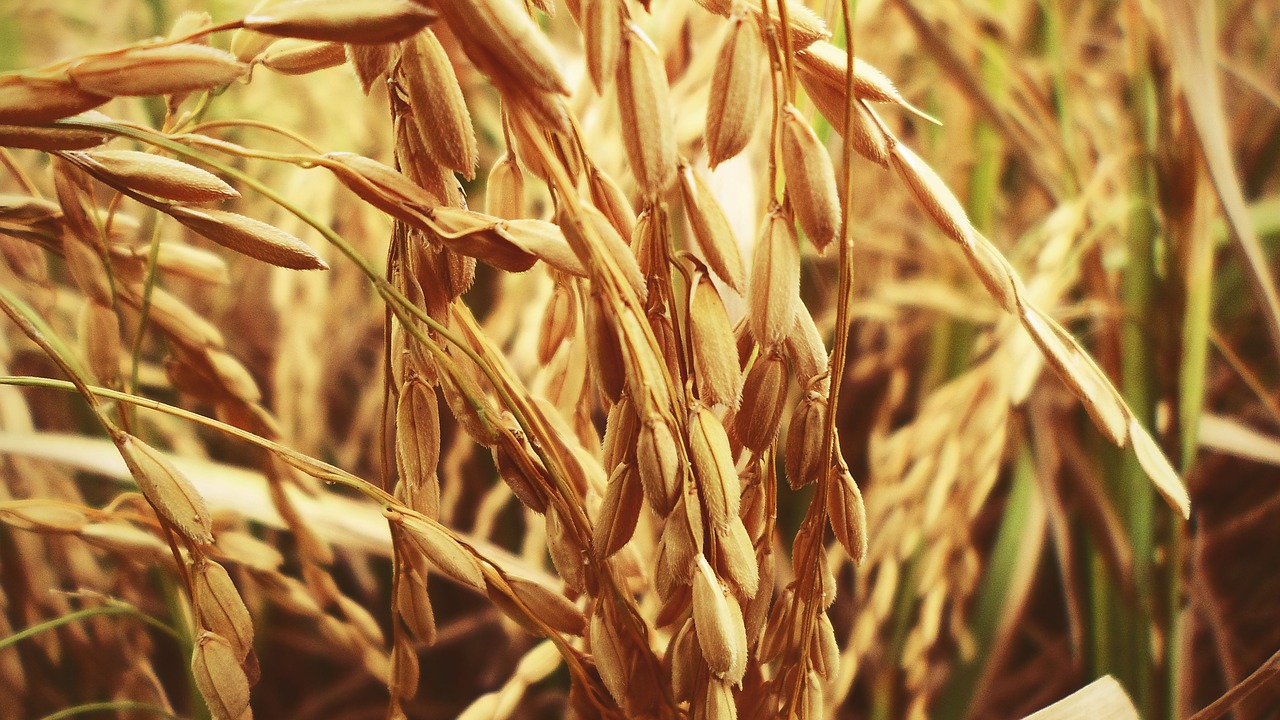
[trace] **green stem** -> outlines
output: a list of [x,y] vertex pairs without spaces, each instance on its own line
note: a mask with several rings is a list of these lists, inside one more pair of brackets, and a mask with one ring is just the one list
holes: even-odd
[[1078,191],[1078,185],[1075,160],[1076,156],[1076,140],[1077,130],[1073,128],[1069,98],[1069,83],[1067,75],[1067,62],[1062,41],[1063,28],[1061,14],[1060,0],[1041,0],[1044,22],[1044,36],[1046,40],[1046,52],[1052,67],[1052,90],[1054,110],[1057,117],[1060,138],[1066,163],[1063,174],[1064,187],[1068,197]]
[[1116,643],[1113,638],[1113,596],[1116,591],[1107,570],[1106,562],[1100,553],[1105,551],[1100,542],[1091,539],[1086,543],[1087,551],[1090,592],[1089,621],[1092,631],[1090,635],[1092,642],[1090,667],[1094,677],[1100,677],[1116,673],[1118,666],[1118,658],[1114,651]]
[[891,624],[892,630],[884,657],[893,659],[878,669],[877,684],[881,685],[883,697],[877,699],[872,715],[872,720],[887,720],[905,715],[905,708],[900,706],[901,684],[897,678],[907,637],[913,625],[919,598],[918,594],[921,559],[924,554],[923,547],[917,546],[912,553],[902,564],[899,583],[895,593]]
[[991,680],[992,663],[999,663],[1003,658],[991,656],[991,652],[1001,641],[1001,632],[1017,621],[1009,615],[1017,612],[1030,584],[1024,578],[1033,577],[1040,555],[1028,541],[1036,526],[1044,523],[1044,511],[1037,494],[1036,469],[1030,448],[1024,445],[1019,452],[1013,471],[1013,479],[1006,506],[1001,516],[999,529],[975,603],[970,627],[976,651],[971,659],[961,661],[949,676],[933,710],[939,720],[966,718],[973,713],[972,703]]
[[139,317],[135,335],[131,349],[130,374],[127,389],[131,392],[136,392],[139,385],[139,375],[143,342],[148,324],[153,292],[157,276],[158,259],[160,248],[160,221],[158,217],[153,227],[148,250],[147,262],[144,274],[144,286],[138,309]]
[[[968,214],[974,226],[983,233],[989,233],[994,219],[999,189],[1000,174],[1003,164],[1003,143],[998,130],[990,120],[980,117],[975,123],[973,144],[978,155],[970,176]],[[1007,62],[1001,42],[993,37],[985,37],[980,41],[981,54],[979,72],[983,85],[993,101],[1000,103],[1007,95],[1008,81],[1005,73]],[[1004,10],[1005,0],[989,0],[990,10],[997,16]]]
[[[1193,193],[1192,206],[1180,219],[1170,223],[1170,250],[1179,256],[1183,310],[1180,344],[1181,354],[1177,387],[1177,405],[1181,468],[1184,477],[1195,461],[1201,420],[1207,395],[1208,361],[1213,332],[1212,319],[1214,292],[1214,243],[1203,222],[1205,203],[1201,202],[1201,187]],[[1180,717],[1184,643],[1180,615],[1183,604],[1186,526],[1176,514],[1167,514],[1168,554],[1165,577],[1167,642],[1164,680],[1166,718],[1176,720]]]
[[181,716],[175,715],[163,707],[152,704],[136,701],[123,700],[94,703],[88,703],[66,708],[45,716],[40,720],[57,720],[87,713],[102,712],[121,712],[125,711],[150,713],[156,716],[168,720],[182,720]]
[[26,639],[71,623],[94,617],[116,615],[129,616],[141,621],[161,631],[181,643],[183,639],[176,631],[162,622],[144,613],[134,606],[118,601],[113,601],[108,604],[69,613],[32,626],[0,640],[0,652]]
[[[1127,239],[1127,261],[1122,277],[1123,322],[1121,328],[1121,388],[1126,404],[1147,428],[1154,426],[1155,351],[1151,324],[1157,287],[1157,244],[1160,228],[1156,212],[1158,201],[1152,154],[1156,143],[1158,114],[1155,82],[1146,59],[1148,39],[1139,33],[1133,40],[1132,55],[1135,65],[1129,89],[1133,136],[1137,145],[1129,167],[1130,205]],[[1133,555],[1133,569],[1137,603],[1127,602],[1117,594],[1110,598],[1118,623],[1115,652],[1121,660],[1121,678],[1128,686],[1143,717],[1154,717],[1156,708],[1155,671],[1158,660],[1152,653],[1152,640],[1156,619],[1152,594],[1155,557],[1155,497],[1144,471],[1132,453],[1112,453],[1119,474],[1113,497],[1125,522]]]

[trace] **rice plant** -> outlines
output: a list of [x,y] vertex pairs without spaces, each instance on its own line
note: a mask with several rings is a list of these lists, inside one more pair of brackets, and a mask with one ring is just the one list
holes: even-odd
[[1280,139],[1275,3],[775,0],[287,0],[248,2],[34,2],[0,9],[0,468],[0,717],[581,718],[1155,718],[1276,717],[1280,622],[1268,564],[1275,541],[1280,306],[1272,271],[1280,223],[1274,177]]

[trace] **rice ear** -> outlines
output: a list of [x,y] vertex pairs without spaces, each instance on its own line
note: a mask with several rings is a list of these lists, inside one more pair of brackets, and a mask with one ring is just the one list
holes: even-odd
[[248,708],[250,696],[249,682],[233,647],[227,639],[213,632],[205,631],[196,638],[191,666],[196,685],[205,700],[211,714],[217,720],[239,720]]
[[[102,131],[72,127],[31,127],[14,124],[0,124],[0,146],[40,150],[50,152],[81,150],[99,146],[106,142],[109,136]],[[94,111],[87,111],[75,117],[87,120],[108,120],[106,116]],[[0,103],[4,102],[3,80],[0,80]],[[5,113],[4,109],[0,107],[0,114]]]
[[161,452],[133,436],[119,430],[113,439],[131,474],[153,507],[181,533],[194,543],[207,544],[213,542],[212,518],[204,499],[186,477]]
[[297,238],[273,226],[245,216],[223,211],[208,209],[197,209],[174,205],[165,208],[165,212],[193,231],[223,246],[245,255],[282,268],[301,270],[328,270],[328,265],[310,247]]
[[133,190],[174,201],[199,203],[224,200],[239,197],[239,193],[224,181],[211,173],[181,161],[153,154],[124,150],[102,150],[66,154],[68,158],[85,168]]
[[752,334],[762,346],[769,347],[783,342],[791,330],[799,303],[800,259],[798,243],[789,215],[780,208],[775,208],[767,216],[756,244],[747,296],[750,312],[748,317]]
[[713,195],[702,174],[689,165],[683,165],[679,172],[684,210],[703,257],[715,275],[740,294],[745,293],[747,284],[745,267],[733,230],[725,213]]
[[798,223],[810,241],[821,253],[835,239],[841,225],[841,213],[835,178],[834,167],[830,157],[812,129],[792,104],[784,109],[781,133],[782,159],[787,178],[788,195]]
[[587,0],[582,21],[587,66],[593,83],[598,91],[603,92],[613,77],[617,64],[622,40],[621,33],[624,18],[622,0]]
[[439,17],[433,9],[425,4],[408,0],[288,0],[257,10],[244,18],[244,29],[275,36],[355,44],[383,44],[402,40],[413,35]]
[[622,136],[633,173],[645,196],[660,197],[676,176],[676,145],[666,75],[656,47],[636,25],[630,25],[623,34],[622,55],[617,68],[618,82],[617,97],[622,120]]
[[272,45],[263,55],[261,59],[263,66],[283,75],[303,75],[341,65],[347,62],[346,48],[341,44],[333,42],[320,42],[290,39],[284,39]]
[[0,73],[0,123],[8,125],[35,125],[55,120],[89,110],[105,103],[110,99],[107,94],[94,93],[79,86],[67,78],[43,78],[26,76],[20,73]]
[[462,91],[447,53],[433,32],[425,29],[404,42],[401,56],[397,64],[397,74],[406,89],[412,117],[427,150],[442,166],[460,173],[469,180],[474,178],[479,156],[475,132]]
[[77,87],[89,93],[108,96],[139,96],[175,94],[215,88],[232,82],[245,74],[249,68],[227,52],[197,43],[178,43],[134,46],[118,51],[89,56],[75,62],[66,72]]
[[741,152],[753,136],[762,100],[767,61],[755,20],[744,14],[731,19],[729,30],[721,46],[713,74],[706,121],[709,162],[712,168]]

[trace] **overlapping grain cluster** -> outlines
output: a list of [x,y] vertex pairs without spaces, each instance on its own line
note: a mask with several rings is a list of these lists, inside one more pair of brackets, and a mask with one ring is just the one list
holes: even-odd
[[[567,3],[581,37],[545,35],[539,18],[555,9],[507,0],[289,0],[263,3],[239,20],[186,15],[167,37],[0,76],[0,144],[46,154],[49,177],[22,175],[27,192],[4,196],[0,217],[11,281],[0,292],[2,309],[73,384],[118,449],[141,493],[94,505],[65,477],[9,491],[0,522],[38,535],[14,534],[33,588],[52,573],[38,558],[62,558],[74,586],[140,596],[141,568],[128,565],[135,587],[104,581],[102,562],[155,562],[178,590],[170,599],[188,644],[193,681],[215,718],[246,718],[260,669],[253,638],[268,605],[305,617],[325,641],[350,653],[390,692],[390,716],[404,716],[420,689],[419,651],[440,639],[427,577],[443,576],[549,643],[532,648],[502,689],[478,698],[465,717],[510,717],[523,693],[562,663],[570,676],[569,704],[579,717],[828,717],[850,688],[858,659],[871,653],[907,557],[920,552],[921,619],[902,650],[919,717],[931,695],[925,657],[973,592],[978,560],[966,534],[1000,472],[1009,404],[1022,401],[1006,373],[1031,339],[1113,444],[1130,447],[1166,499],[1185,516],[1189,500],[1172,468],[1100,369],[1039,304],[995,246],[981,235],[940,177],[888,128],[882,113],[921,115],[876,68],[841,51],[821,19],[798,2],[667,2],[668,26],[643,3],[609,0]],[[846,369],[847,305],[830,340],[830,298],[801,298],[808,258],[826,254],[847,290],[859,218],[847,211],[852,155],[832,157],[835,145],[862,155],[855,170],[894,178],[962,254],[1007,320],[991,332],[987,358],[925,402],[917,422],[883,434],[872,464],[880,490],[866,501],[842,454],[836,407]],[[331,454],[296,452],[251,372],[229,349],[229,334],[164,287],[169,280],[226,281],[221,257],[171,239],[181,228],[262,263],[295,270],[357,268],[385,311],[383,367],[371,426],[381,426],[383,480],[338,469]],[[202,115],[268,71],[295,77],[346,64],[372,99],[391,145],[383,161],[299,139],[244,142]],[[164,396],[206,412],[205,424],[247,442],[289,543],[288,557],[252,536],[243,519],[212,511],[183,471],[143,436],[180,437],[137,407],[139,357],[162,353]],[[340,484],[377,504],[391,534],[390,611],[365,607],[334,579],[342,559],[297,498],[327,492],[316,480]],[[356,204],[390,218],[386,263],[343,236],[353,223],[316,215],[294,196],[253,175],[261,162],[330,174]],[[146,634],[101,623],[93,631],[122,656],[117,697],[171,707]],[[517,562],[479,541],[512,495],[521,504],[526,557]],[[708,168],[731,164],[754,171],[757,197],[727,211],[708,178]],[[467,290],[496,272],[534,274],[536,280],[506,287],[482,321]],[[777,523],[780,482],[810,498],[794,538]],[[76,304],[85,317],[76,337],[64,337],[40,318],[55,304]],[[152,125],[116,118],[117,98],[160,97]],[[59,616],[92,596],[22,600],[36,618]],[[544,292],[534,343],[521,343],[525,296]],[[0,683],[13,698],[42,683],[6,662]],[[696,25],[718,34],[687,47],[653,33]],[[457,524],[468,485],[484,487],[470,535]],[[827,608],[853,604],[852,637],[839,639]],[[486,178],[484,213],[469,207],[462,183]],[[857,588],[837,582],[839,551],[859,566]],[[691,85],[710,91],[690,130]],[[825,143],[814,129],[820,118],[848,143]],[[137,224],[156,229],[155,241],[138,240]],[[332,316],[324,332],[340,336],[344,320]]]

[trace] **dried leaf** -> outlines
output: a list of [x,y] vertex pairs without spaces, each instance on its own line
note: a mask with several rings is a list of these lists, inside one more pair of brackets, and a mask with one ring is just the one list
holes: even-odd
[[78,532],[86,526],[88,519],[82,511],[59,501],[34,499],[8,502],[0,505],[0,520],[9,526],[21,529],[42,532]]
[[1140,464],[1158,490],[1170,505],[1178,511],[1185,520],[1190,518],[1190,500],[1185,486],[1163,452],[1148,432],[1136,418],[1130,418],[1128,425],[1128,435]]
[[1112,442],[1122,447],[1125,443],[1129,413],[1111,383],[1070,335],[1054,321],[1033,306],[1027,308],[1022,318],[1024,326],[1050,363],[1082,402],[1095,423]]
[[1108,674],[1069,696],[1027,717],[1023,720],[1139,720],[1140,716],[1130,699],[1117,681]]

